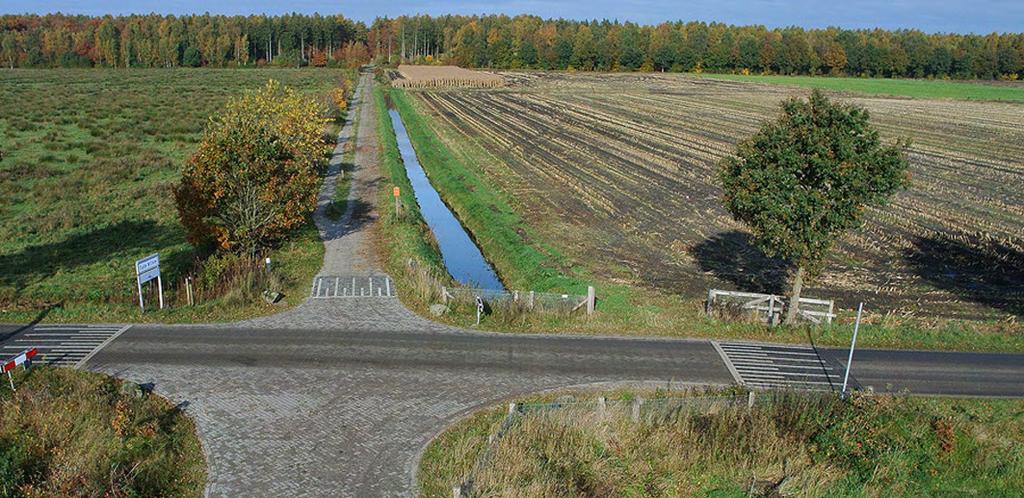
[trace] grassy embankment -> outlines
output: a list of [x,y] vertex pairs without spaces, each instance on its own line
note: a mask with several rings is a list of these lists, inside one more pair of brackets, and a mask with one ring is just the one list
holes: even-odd
[[[48,321],[144,321],[187,322],[237,319],[276,311],[251,291],[231,291],[245,285],[233,285],[230,258],[206,263],[197,278],[199,301],[195,307],[185,306],[184,276],[197,271],[196,251],[185,241],[170,190],[200,138],[208,116],[217,113],[227,99],[272,78],[321,100],[344,77],[352,77],[352,73],[338,70],[288,69],[232,70],[177,69],[173,70],[29,70],[3,71],[0,81],[5,90],[0,96],[0,231],[8,235],[0,245],[0,322],[28,321],[49,308]],[[274,263],[275,279],[290,306],[304,299],[309,282],[322,263],[323,246],[311,221],[269,255]],[[168,310],[139,313],[134,282],[134,260],[159,251]],[[155,291],[146,298],[156,304]]]
[[[607,334],[735,338],[805,343],[810,336],[817,344],[847,345],[852,332],[851,317],[846,313],[838,323],[830,326],[769,328],[758,324],[718,320],[704,315],[702,301],[593,278],[581,263],[569,260],[535,233],[517,212],[529,208],[528,200],[515,198],[491,186],[473,165],[490,156],[474,143],[462,140],[460,149],[450,149],[435,133],[425,116],[403,91],[391,89],[391,96],[402,117],[421,164],[446,202],[470,231],[507,286],[512,289],[580,293],[589,282],[598,288],[598,311],[594,317],[551,315],[519,315],[511,319],[500,315],[484,321],[483,326],[501,331],[532,331]],[[858,342],[865,347],[1006,351],[1024,351],[1024,338],[1016,324],[941,320],[932,323],[889,316],[868,316]],[[438,297],[424,293],[406,295],[407,304],[421,312]],[[470,309],[457,309],[442,320],[461,325],[471,324],[474,318]],[[405,261],[402,250],[391,246],[392,260]],[[386,121],[387,116],[381,96],[378,103],[381,121]],[[397,158],[398,152],[385,141],[384,151]],[[393,139],[393,132],[388,124],[380,133]],[[405,203],[413,203],[411,193]]]
[[705,74],[704,78],[822,89],[832,91],[915,98],[1015,102],[1024,103],[1024,83],[965,82],[961,81],[905,79],[863,78],[815,76],[745,75],[723,74]]
[[138,386],[100,374],[62,368],[36,367],[24,375],[19,368],[15,380],[18,390],[12,393],[7,386],[0,388],[0,496],[202,496],[206,479],[206,461],[192,420],[164,398],[151,394],[142,394]]
[[[474,477],[473,496],[706,496],[727,497],[766,496],[1016,496],[1024,492],[1024,401],[945,399],[891,396],[859,396],[846,403],[829,394],[780,394],[777,403],[759,403],[749,412],[745,405],[714,409],[646,410],[638,421],[632,421],[630,407],[609,403],[608,415],[600,416],[592,409],[567,409],[521,415],[498,444],[488,464]],[[449,428],[428,445],[417,472],[422,495],[442,498],[463,481],[507,412],[505,406],[479,411]],[[647,399],[687,393],[621,391],[605,395],[610,400],[630,400],[638,394]],[[524,400],[529,403],[554,401],[556,393]],[[597,393],[576,393],[576,400],[593,399]]]

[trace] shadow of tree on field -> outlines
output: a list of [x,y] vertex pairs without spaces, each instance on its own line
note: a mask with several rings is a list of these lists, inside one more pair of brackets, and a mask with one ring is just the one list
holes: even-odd
[[712,236],[691,249],[691,253],[702,271],[711,273],[717,278],[731,283],[742,291],[780,294],[785,292],[788,284],[788,276],[791,268],[789,264],[781,260],[767,256],[763,251],[754,244],[752,236],[745,232],[734,230]]
[[[74,234],[58,242],[29,246],[18,252],[0,255],[0,286],[10,286],[20,289],[34,282],[61,272],[69,272],[78,267],[105,261],[114,261],[128,254],[138,254],[148,250],[153,251],[180,243],[183,237],[182,231],[172,226],[159,224],[152,220],[125,220],[83,233]],[[176,268],[189,264],[187,254],[162,254],[161,266]]]
[[914,247],[905,251],[904,258],[913,272],[934,287],[949,292],[961,300],[973,302],[1024,318],[1024,251],[1001,241],[972,239],[956,240],[947,236],[919,237],[913,241]]

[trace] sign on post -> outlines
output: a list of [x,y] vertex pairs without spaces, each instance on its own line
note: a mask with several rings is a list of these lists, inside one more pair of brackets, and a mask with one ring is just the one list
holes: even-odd
[[400,189],[397,185],[393,189],[393,194],[395,201],[395,209],[396,215],[401,215],[400,210]]
[[141,285],[154,279],[157,280],[160,310],[164,308],[162,289],[162,283],[160,274],[159,257],[158,252],[136,261],[137,281],[137,287],[139,294],[140,307],[144,312],[144,303],[142,289]]

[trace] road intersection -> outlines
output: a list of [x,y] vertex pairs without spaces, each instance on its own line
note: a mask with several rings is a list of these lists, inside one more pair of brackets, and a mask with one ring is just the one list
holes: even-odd
[[[416,316],[401,305],[393,281],[376,266],[369,232],[376,219],[371,209],[379,178],[376,135],[370,131],[358,134],[349,208],[340,221],[331,221],[324,213],[333,196],[344,144],[353,136],[351,116],[342,131],[315,216],[326,250],[324,265],[305,303],[289,311],[243,322],[201,326],[113,325],[0,327],[0,347],[14,355],[21,347],[39,346],[43,361],[108,373],[146,385],[184,408],[195,418],[209,463],[208,495],[217,496],[403,496],[416,494],[414,474],[420,453],[430,439],[454,421],[481,406],[533,392],[574,386],[640,383],[672,387],[742,383],[753,388],[802,387],[837,390],[846,358],[843,351],[805,346],[656,338],[494,334],[456,329]],[[854,385],[879,391],[978,396],[1024,396],[1024,354],[953,353],[859,350],[854,361]],[[376,114],[368,102],[371,77],[364,75],[357,91],[355,109],[365,130],[376,130]]]

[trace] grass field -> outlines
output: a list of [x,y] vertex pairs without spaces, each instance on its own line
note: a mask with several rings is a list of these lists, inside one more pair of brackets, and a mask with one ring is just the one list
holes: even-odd
[[[517,417],[495,447],[487,463],[473,473],[474,463],[508,413],[505,406],[482,410],[456,423],[427,446],[417,474],[423,497],[444,497],[469,476],[473,478],[472,496],[707,496],[722,497],[779,496],[1015,496],[1024,492],[1024,401],[949,399],[890,396],[857,396],[847,403],[830,394],[779,393],[773,398],[762,392],[752,411],[746,405],[684,408],[662,399],[695,394],[669,391],[646,392],[620,391],[602,394],[608,399],[606,414],[598,414],[593,401],[599,393],[573,393],[570,399],[554,394],[517,400],[532,409]],[[631,400],[639,395],[646,399],[638,420],[632,420]],[[566,407],[548,411],[535,404],[557,401]]]
[[19,368],[15,377],[17,392],[5,387],[0,390],[0,496],[139,496],[193,497],[202,495],[206,478],[205,457],[192,420],[165,399],[154,394],[143,395],[138,385],[123,382],[105,375],[69,369],[37,367],[25,374]]
[[[577,283],[585,280],[599,285],[599,309],[614,311],[599,320],[608,329],[628,333],[630,327],[684,335],[709,335],[699,304],[709,287],[778,292],[784,289],[788,268],[754,248],[746,231],[725,213],[712,175],[717,161],[777,110],[779,101],[802,91],[673,75],[518,73],[507,89],[409,91],[403,115],[418,114],[406,121],[415,144],[414,128],[422,127],[436,140],[416,147],[430,178],[479,242],[503,278],[526,276],[516,284],[543,291],[557,279],[531,277],[548,269]],[[884,137],[910,136],[913,186],[885,209],[869,211],[866,226],[840,242],[822,275],[813,282],[808,295],[835,299],[848,310],[863,300],[880,326],[876,346],[1018,350],[1024,346],[1024,334],[1015,320],[1024,314],[1024,230],[1021,190],[1014,187],[1024,175],[1016,156],[1024,153],[1024,133],[1015,104],[856,97],[853,101],[869,108]],[[555,256],[537,264],[521,264],[522,245]],[[445,160],[424,160],[424,150],[445,149]],[[766,335],[738,325],[725,333]],[[823,333],[823,340],[842,342],[843,331]]]
[[847,92],[877,95],[917,98],[1015,102],[1024,103],[1024,82],[970,82],[939,80],[864,78],[808,76],[706,74],[703,78],[714,79],[822,89],[837,92]]
[[[0,245],[0,321],[22,320],[50,307],[50,320],[218,320],[265,312],[269,309],[250,295],[204,300],[197,307],[184,309],[183,277],[194,267],[194,251],[185,241],[170,191],[186,158],[194,151],[208,117],[217,112],[229,97],[264,84],[271,78],[319,98],[348,74],[339,70],[288,69],[242,70],[17,70],[0,72],[0,151],[0,232],[6,234]],[[288,303],[297,303],[305,294],[309,279],[319,268],[323,248],[311,223],[271,256]],[[174,309],[139,315],[134,287],[134,260],[153,252],[161,253],[166,297]]]

